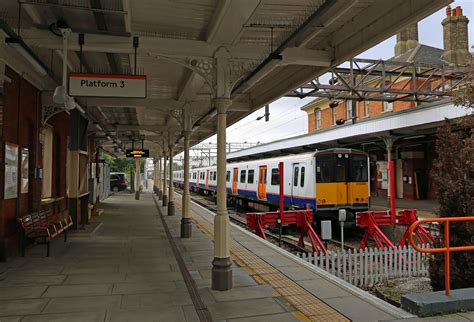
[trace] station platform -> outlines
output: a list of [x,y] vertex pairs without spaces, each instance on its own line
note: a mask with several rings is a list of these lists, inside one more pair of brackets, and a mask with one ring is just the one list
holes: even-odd
[[[231,226],[231,255],[233,262],[233,290],[221,292],[211,290],[211,263],[213,256],[213,213],[192,202],[193,237],[189,239],[179,239],[180,199],[176,198],[176,216],[166,217],[166,209],[149,193],[143,193],[139,202],[130,193],[117,193],[102,203],[106,214],[94,218],[93,228],[71,233],[67,244],[60,238],[51,243],[51,257],[45,258],[45,245],[37,245],[28,249],[25,258],[16,258],[0,264],[0,321],[200,321],[399,321],[413,321],[417,318],[323,272],[294,256],[236,226]],[[466,313],[437,318],[439,319],[467,321],[474,318]]]

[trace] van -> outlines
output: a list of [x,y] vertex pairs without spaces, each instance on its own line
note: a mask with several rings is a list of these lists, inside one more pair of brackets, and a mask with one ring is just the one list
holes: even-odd
[[116,192],[123,191],[121,190],[126,190],[128,186],[128,182],[127,182],[125,173],[121,172],[111,172],[110,175],[110,187],[111,191]]

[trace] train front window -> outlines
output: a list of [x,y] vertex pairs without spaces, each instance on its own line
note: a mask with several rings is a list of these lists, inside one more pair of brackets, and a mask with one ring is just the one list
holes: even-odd
[[352,155],[351,160],[351,166],[350,181],[355,182],[367,182],[368,180],[368,166],[367,157],[363,155]]
[[347,159],[343,157],[345,156],[342,154],[338,154],[336,157],[334,179],[333,181],[338,182],[345,182],[347,179]]
[[316,159],[316,181],[319,183],[324,183],[331,182],[333,181],[333,177],[334,155],[332,154],[321,154],[323,155],[318,155]]

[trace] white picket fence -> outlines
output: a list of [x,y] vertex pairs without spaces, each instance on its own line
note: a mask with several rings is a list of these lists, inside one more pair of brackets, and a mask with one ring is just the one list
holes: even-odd
[[[378,282],[392,278],[422,276],[427,276],[429,267],[428,258],[429,254],[417,252],[411,247],[404,246],[393,249],[389,248],[382,249],[378,248],[372,248],[348,250],[342,250],[335,252],[330,252],[326,255],[322,254],[318,255],[316,254],[298,253],[299,257],[336,276],[354,285],[361,287],[366,287],[371,286]],[[429,245],[422,245],[422,247],[429,247]]]

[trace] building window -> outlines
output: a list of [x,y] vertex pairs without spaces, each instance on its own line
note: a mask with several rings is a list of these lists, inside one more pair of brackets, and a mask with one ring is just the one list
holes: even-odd
[[248,170],[248,172],[247,183],[252,184],[253,184],[254,180],[254,170]]
[[336,107],[332,108],[333,126],[334,125],[336,125],[337,117],[337,107]]
[[364,116],[367,116],[365,117],[369,116],[370,112],[369,107],[369,102],[370,101],[366,100],[364,102]]
[[241,183],[245,183],[246,171],[247,170],[242,170],[241,172],[240,181]]
[[316,129],[320,129],[321,127],[321,111],[322,110],[318,109],[315,111],[316,123]]
[[347,120],[349,120],[353,118],[354,116],[354,108],[355,102],[351,100],[346,102],[347,116]]
[[393,102],[384,101],[383,104],[383,111],[385,112],[394,110],[393,109]]

